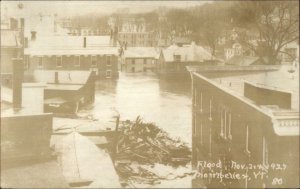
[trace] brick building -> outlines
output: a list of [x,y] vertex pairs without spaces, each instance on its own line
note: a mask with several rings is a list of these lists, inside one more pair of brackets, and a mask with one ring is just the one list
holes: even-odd
[[1,30],[1,83],[7,86],[12,86],[12,81],[13,61],[12,63],[13,58],[22,58],[23,56],[24,50],[23,46],[24,34],[24,19],[20,19],[20,23],[17,19],[11,18],[8,22],[8,27],[2,27]]
[[71,70],[94,71],[98,78],[118,78],[118,70],[119,48],[116,41],[109,36],[89,36],[85,37],[79,36],[47,36],[39,37],[37,33],[35,37],[29,41],[29,46],[25,50],[25,67],[27,75],[33,75],[34,70]]
[[[198,171],[203,174],[208,173],[206,168],[200,169],[199,162],[205,162],[211,163],[220,161],[223,165],[220,169],[224,174],[229,173],[236,173],[243,174],[253,179],[223,179],[222,182],[217,179],[208,179],[201,177],[192,180],[193,187],[205,187],[218,188],[222,187],[231,188],[271,188],[275,187],[294,188],[299,188],[299,90],[298,86],[299,78],[299,71],[292,78],[286,67],[282,67],[280,70],[267,72],[247,70],[247,66],[236,66],[228,70],[222,70],[204,71],[195,67],[189,67],[192,79],[193,102],[193,106],[192,147],[193,145],[192,161],[193,169]],[[268,176],[261,179],[254,179],[254,174],[257,169],[251,168],[252,165],[264,167],[262,171]],[[236,169],[233,165],[232,161],[247,165],[245,169]],[[284,171],[275,170],[274,165],[285,166]],[[278,178],[281,182],[273,182]],[[217,168],[210,172],[219,171]]]

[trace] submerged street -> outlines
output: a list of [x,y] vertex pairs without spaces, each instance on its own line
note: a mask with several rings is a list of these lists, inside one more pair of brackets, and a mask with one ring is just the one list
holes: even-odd
[[145,122],[152,122],[167,132],[173,137],[177,137],[191,145],[191,118],[192,116],[190,80],[175,79],[169,80],[161,79],[153,73],[141,73],[129,74],[121,72],[119,79],[114,81],[110,80],[101,80],[97,81],[96,86],[95,101],[93,105],[87,109],[81,111],[80,113],[91,115],[96,119],[103,121],[110,121],[115,120],[114,116],[120,114],[120,120],[133,120],[140,115]]

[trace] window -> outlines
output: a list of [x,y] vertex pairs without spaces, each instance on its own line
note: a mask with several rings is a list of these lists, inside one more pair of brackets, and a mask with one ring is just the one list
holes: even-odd
[[97,65],[97,56],[91,56],[91,67],[96,67]]
[[74,56],[74,66],[76,67],[80,67],[80,56]]
[[222,138],[226,140],[229,139],[231,140],[232,139],[231,130],[231,113],[227,108],[223,107],[222,106],[220,111],[221,113],[220,117],[221,115],[221,121],[220,119],[221,124],[220,135]]
[[56,67],[62,67],[62,57],[60,56],[58,57],[56,57]]
[[209,102],[209,120],[212,120],[212,97]]
[[204,104],[202,102],[203,96],[201,91],[200,96],[200,110],[202,113],[203,109],[202,105]]
[[27,70],[29,69],[29,56],[24,56],[24,69]]
[[249,156],[250,155],[249,144],[249,127],[247,124],[246,129],[246,141],[245,145],[246,143],[245,149],[245,153]]
[[263,157],[263,165],[268,165],[268,148],[267,143],[264,135],[263,140],[263,155],[262,153]]
[[200,124],[200,144],[203,145],[203,125],[201,121]]
[[194,124],[193,130],[194,128],[193,132],[193,135],[196,136],[197,136],[197,117],[195,116],[193,116]]
[[229,139],[231,140],[232,139],[231,130],[231,112],[227,109],[225,107],[221,107],[221,131],[220,136],[226,140]]
[[38,60],[38,68],[43,68],[43,57],[39,57]]
[[194,88],[194,106],[197,106],[197,88]]
[[181,56],[179,55],[174,55],[174,61],[177,62],[181,62]]
[[132,64],[135,64],[135,60],[133,58],[131,61]]
[[111,78],[112,74],[112,71],[111,70],[107,70],[106,73],[106,78]]
[[209,131],[209,154],[207,155],[211,156],[212,154],[212,129],[210,126]]
[[111,62],[112,57],[111,56],[107,56],[106,66],[107,64],[107,66],[111,66],[112,65]]

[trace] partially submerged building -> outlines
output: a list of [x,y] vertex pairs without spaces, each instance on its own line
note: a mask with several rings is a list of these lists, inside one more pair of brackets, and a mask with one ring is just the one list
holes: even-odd
[[[278,70],[272,68],[268,69],[257,66],[237,66],[225,66],[211,70],[204,70],[198,67],[189,67],[192,79],[193,105],[192,148],[193,148],[192,159],[193,169],[199,171],[198,177],[193,180],[193,187],[207,187],[218,188],[222,187],[233,188],[267,188],[276,187],[295,188],[299,187],[299,73],[297,69],[294,73],[289,72],[290,68],[284,67]],[[224,174],[232,174],[236,173],[247,176],[247,179],[225,178],[221,181],[217,178],[210,175],[217,172]],[[221,166],[209,170],[207,167],[203,166],[203,162],[210,163],[216,163],[221,162]],[[260,171],[261,174],[267,175],[266,177],[255,179],[253,175]],[[235,167],[236,164],[241,165],[245,164],[244,169]]]
[[157,60],[159,53],[154,47],[129,47],[125,49],[124,50],[122,56],[121,70],[125,72],[132,72],[130,73],[139,72],[145,72],[149,70],[153,71],[156,70],[157,62]]
[[24,39],[24,19],[20,19],[20,21],[16,20],[18,19],[11,18],[7,23],[7,27],[1,27],[1,85],[10,86],[11,88],[12,84],[12,80],[13,64],[12,59],[15,58],[20,57],[22,58],[24,51],[23,45],[22,42]]
[[169,46],[168,48],[162,50],[160,54],[157,66],[157,71],[159,74],[166,75],[171,75],[175,76],[184,75],[188,75],[188,71],[186,70],[186,66],[205,65],[211,65],[216,64],[217,61],[216,58],[211,55],[212,54],[202,47],[197,45],[193,42],[191,44],[187,45],[184,44],[180,46],[174,45]]
[[93,72],[89,71],[69,71],[47,70],[36,70],[34,73],[34,80],[37,82],[45,83],[44,106],[44,112],[51,112],[59,114],[72,114],[77,112],[81,108],[88,104],[94,102],[95,96],[95,77]]

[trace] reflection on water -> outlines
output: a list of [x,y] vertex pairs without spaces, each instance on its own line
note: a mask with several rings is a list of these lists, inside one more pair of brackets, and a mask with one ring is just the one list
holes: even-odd
[[115,81],[111,81],[107,80],[103,81],[98,81],[96,85],[96,93],[95,102],[93,108],[90,110],[95,118],[109,121],[112,120],[113,116],[120,114],[122,120],[131,119],[129,120],[135,119],[139,114],[146,122],[153,122],[175,137],[179,137],[183,140],[191,144],[191,124],[192,118],[190,81],[188,80],[177,79],[167,80],[160,79],[155,75],[151,73],[131,74],[120,73],[119,79]]

